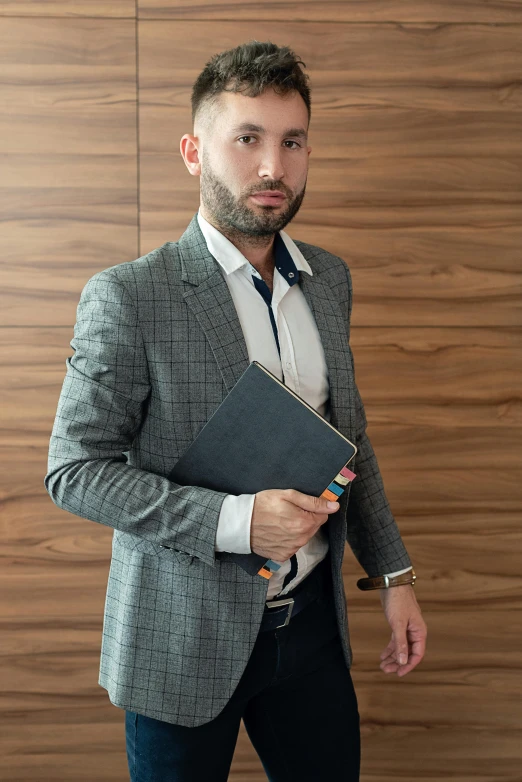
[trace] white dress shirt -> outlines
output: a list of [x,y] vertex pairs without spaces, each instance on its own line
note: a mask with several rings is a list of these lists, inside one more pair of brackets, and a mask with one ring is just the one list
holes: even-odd
[[[277,348],[266,302],[256,288],[252,276],[262,279],[260,274],[238,249],[198,212],[197,218],[209,251],[218,263],[231,293],[243,332],[250,362],[258,361],[329,421],[329,393],[328,372],[321,341],[313,315],[298,283],[290,285],[275,265],[271,306],[277,329],[281,358]],[[251,553],[250,538],[251,520],[255,494],[229,495],[223,500],[217,528],[216,551]],[[296,552],[298,571],[295,577],[282,589],[284,578],[290,570],[291,561],[273,560],[282,566],[273,573],[268,582],[267,600],[284,595],[295,588],[327,554],[329,545],[326,534],[320,526],[315,535]],[[313,274],[312,269],[298,248],[285,231],[279,231],[280,236],[294,263],[300,273]],[[407,572],[409,568],[386,574],[392,576]]]

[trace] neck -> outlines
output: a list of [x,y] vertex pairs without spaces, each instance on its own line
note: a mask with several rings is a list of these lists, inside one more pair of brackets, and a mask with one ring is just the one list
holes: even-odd
[[272,279],[275,267],[274,248],[275,233],[268,236],[254,236],[248,235],[229,226],[221,226],[213,216],[206,213],[203,206],[200,204],[200,214],[232,243],[256,269],[264,279]]

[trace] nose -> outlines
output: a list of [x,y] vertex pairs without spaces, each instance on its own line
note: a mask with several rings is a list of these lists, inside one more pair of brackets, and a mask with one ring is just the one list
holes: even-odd
[[267,177],[275,181],[283,180],[284,174],[284,168],[281,156],[281,148],[277,145],[266,145],[263,151],[263,156],[262,161],[259,167],[259,177]]

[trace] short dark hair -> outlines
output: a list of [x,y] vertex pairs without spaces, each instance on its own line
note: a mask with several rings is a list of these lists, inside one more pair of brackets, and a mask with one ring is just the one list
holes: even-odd
[[295,90],[302,96],[307,108],[309,124],[311,116],[311,103],[309,77],[301,68],[301,64],[306,67],[305,63],[287,46],[280,47],[271,42],[262,42],[252,40],[234,48],[214,55],[207,63],[193,85],[191,99],[193,124],[200,113],[205,115],[204,124],[208,125],[212,122],[217,105],[219,94],[223,92],[241,92],[250,97],[256,97],[268,87],[272,87],[277,93],[285,95]]

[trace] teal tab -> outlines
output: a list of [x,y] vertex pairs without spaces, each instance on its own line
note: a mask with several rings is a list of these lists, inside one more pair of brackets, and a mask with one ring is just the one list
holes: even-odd
[[326,488],[336,494],[338,496],[339,496],[343,493],[344,489],[345,488],[341,487],[334,482],[333,482]]
[[272,571],[276,571],[280,569],[281,565],[272,560],[268,560],[265,564],[265,567],[269,568]]

